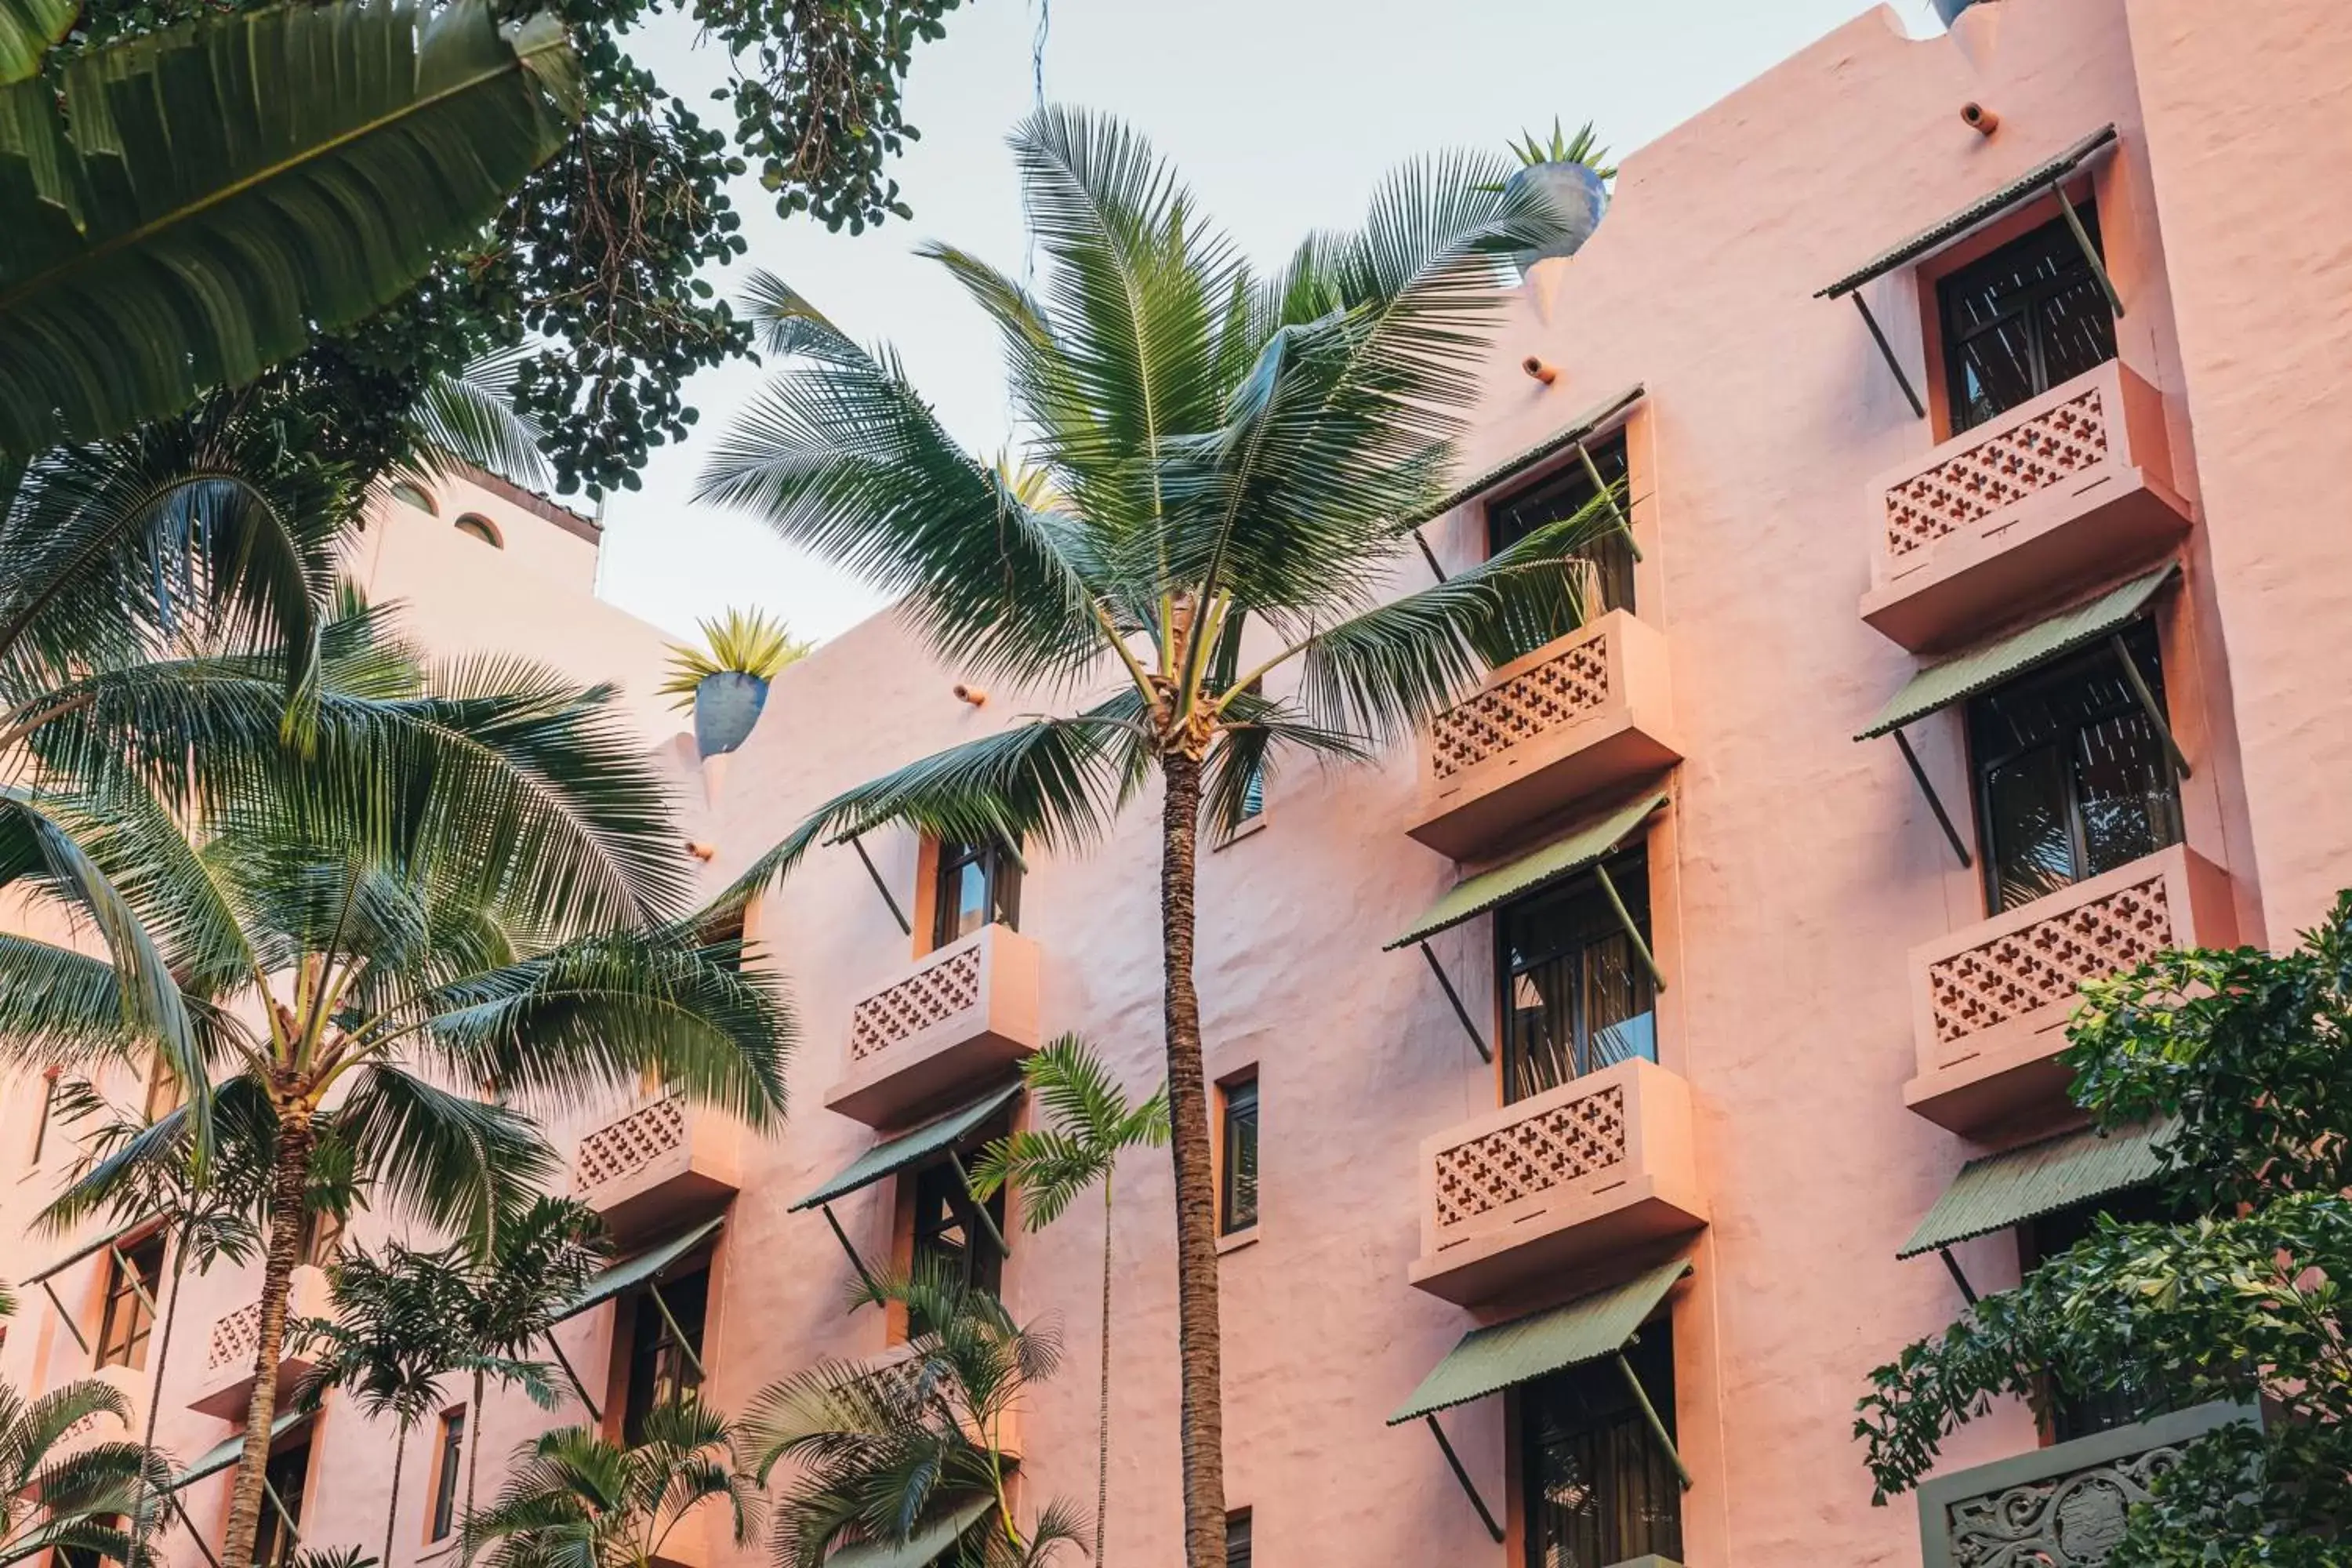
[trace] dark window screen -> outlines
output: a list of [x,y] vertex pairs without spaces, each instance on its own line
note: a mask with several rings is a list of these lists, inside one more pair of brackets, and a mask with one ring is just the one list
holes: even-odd
[[[2126,1224],[2171,1223],[2186,1217],[2158,1187],[2139,1187],[2039,1216],[2023,1226],[2021,1264],[2029,1270],[2065,1252],[2095,1233],[2099,1215]],[[2075,1392],[2053,1378],[2049,1385],[2051,1437],[2059,1443],[2138,1422],[2181,1407],[2192,1396],[2146,1382]]]
[[1018,928],[1021,870],[1016,860],[1001,846],[946,841],[939,848],[934,946],[943,946],[993,922]]
[[1254,1079],[1231,1084],[1223,1089],[1223,1165],[1221,1232],[1230,1234],[1255,1226],[1258,1215],[1259,1087]]
[[639,1296],[634,1307],[626,1398],[624,1412],[624,1436],[630,1444],[641,1440],[645,1417],[656,1407],[677,1400],[700,1385],[701,1373],[697,1363],[703,1352],[709,1296],[709,1272],[706,1268],[658,1283],[662,1305],[656,1305],[650,1291]]
[[[2175,844],[2182,836],[2177,783],[2161,737],[2132,689],[2110,646],[2104,644],[1970,700],[1969,736],[1984,833],[1989,901],[1995,911],[2012,909]],[[2123,635],[2124,645],[2160,707],[2165,701],[2163,678],[2154,627],[2143,620]]]
[[[1575,516],[1599,496],[1581,462],[1576,461],[1518,492],[1489,504],[1486,510],[1489,553],[1498,553],[1540,528]],[[1622,529],[1602,521],[1594,525],[1603,531],[1574,552],[1591,568],[1586,584],[1588,616],[1613,609],[1634,610],[1634,560],[1632,542]],[[1595,468],[1615,491],[1621,507],[1631,506],[1626,491],[1629,469],[1625,438],[1621,432],[1591,448]],[[1520,653],[1529,652],[1578,628],[1564,618],[1536,620],[1512,630],[1511,641]]]
[[[1651,1554],[1681,1561],[1680,1479],[1653,1434],[1612,1357],[1526,1385],[1522,1397],[1527,1568],[1605,1568]],[[1671,1337],[1664,1321],[1646,1325],[1625,1356],[1670,1435],[1675,1426]]]
[[253,1560],[257,1568],[280,1568],[292,1562],[296,1552],[310,1462],[310,1450],[307,1441],[271,1455],[265,1468],[265,1479],[278,1505],[274,1505],[265,1494],[256,1532]]
[[[919,1276],[933,1272],[969,1289],[995,1294],[1001,1292],[1003,1258],[954,1165],[943,1160],[916,1174],[913,1249],[914,1272]],[[1003,1190],[999,1188],[984,1207],[999,1236],[1003,1234],[1005,1212]],[[910,1325],[919,1332],[923,1324]]]
[[132,1246],[121,1248],[121,1263],[109,1254],[106,1291],[96,1365],[143,1368],[153,1321],[148,1304],[156,1300],[161,1290],[164,1242],[160,1233]]
[[[2116,357],[2114,319],[2105,294],[2063,216],[1948,275],[1937,283],[1952,427],[1957,435]],[[2077,208],[2095,247],[2100,243],[2095,208],[2086,202]]]
[[464,1411],[450,1411],[442,1417],[431,1517],[430,1540],[438,1541],[447,1537],[454,1526],[466,1423]]
[[1252,1515],[1244,1510],[1229,1515],[1226,1527],[1226,1568],[1252,1568]]
[[[1498,969],[1505,1004],[1505,1091],[1507,1102],[1527,1099],[1589,1072],[1633,1058],[1657,1059],[1652,978],[1596,878],[1589,874],[1497,911]],[[1608,863],[1609,875],[1646,942],[1650,939],[1646,854],[1638,850]]]

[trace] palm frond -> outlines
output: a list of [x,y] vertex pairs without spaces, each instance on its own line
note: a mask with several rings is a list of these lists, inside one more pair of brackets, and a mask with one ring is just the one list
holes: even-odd
[[557,1173],[561,1165],[531,1121],[503,1106],[486,1103],[437,1087],[414,1074],[379,1061],[356,1069],[350,1093],[333,1115],[335,1131],[352,1145],[356,1164],[375,1173],[376,1185],[393,1207],[446,1232],[480,1237],[530,1201]]
[[419,445],[420,468],[436,468],[436,455],[442,453],[531,490],[551,489],[556,479],[541,446],[545,434],[538,423],[518,411],[514,393],[521,366],[535,352],[530,344],[517,344],[487,352],[453,371],[436,371],[405,419]]

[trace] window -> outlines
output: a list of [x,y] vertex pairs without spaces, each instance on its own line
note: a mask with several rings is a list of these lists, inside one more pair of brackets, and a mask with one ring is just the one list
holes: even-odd
[[[1967,719],[1982,827],[1989,903],[1995,911],[2011,909],[2174,844],[2182,837],[2177,783],[2162,737],[2137,700],[2110,646],[2102,645],[1971,700]],[[2123,635],[2122,642],[2159,707],[2166,701],[2155,630],[2145,620]]]
[[[53,1568],[101,1568],[112,1560],[104,1557],[96,1548],[85,1546],[60,1545],[53,1549]],[[88,1521],[89,1526],[100,1529],[122,1530],[128,1521],[119,1515],[96,1517]]]
[[[1678,1563],[1682,1557],[1679,1481],[1673,1464],[1653,1435],[1613,1357],[1528,1384],[1521,1396],[1528,1568],[1599,1568],[1655,1554]],[[1671,1436],[1675,1424],[1671,1336],[1664,1321],[1649,1324],[1624,1354]]]
[[1259,1084],[1255,1075],[1225,1085],[1222,1090],[1221,1143],[1223,1159],[1220,1187],[1220,1234],[1231,1235],[1255,1226],[1258,1221]]
[[[2110,301],[2063,216],[1947,276],[1937,284],[1952,431],[1955,436],[2114,358],[2116,349]],[[2086,202],[2077,209],[2095,248],[2100,246],[2095,209]]]
[[51,1068],[43,1073],[35,1128],[29,1149],[27,1163],[32,1166],[38,1166],[44,1156],[58,1091],[58,1069]]
[[982,1205],[975,1205],[955,1163],[944,1160],[922,1169],[915,1175],[912,1271],[919,1276],[935,1273],[969,1289],[996,1294],[1002,1290],[1003,1255],[995,1239],[1003,1234],[1005,1202],[1002,1188],[990,1198],[983,1210],[995,1231],[982,1222]]
[[461,1408],[446,1411],[441,1417],[428,1540],[437,1542],[447,1537],[453,1529],[466,1426],[466,1412]]
[[[2141,1186],[2037,1217],[2021,1227],[2021,1267],[2028,1271],[2095,1234],[2100,1215],[2123,1223],[2170,1223],[2186,1217],[2159,1188]],[[2063,1442],[2131,1424],[2182,1407],[2183,1398],[2163,1387],[2123,1386],[2073,1394],[2048,1385],[2050,1440]]]
[[502,533],[493,522],[478,514],[468,513],[459,517],[454,525],[458,531],[467,534],[495,548],[503,549]]
[[305,1214],[299,1258],[302,1264],[323,1268],[338,1255],[344,1228],[344,1221],[331,1212],[313,1209]]
[[[1486,510],[1489,554],[1497,553],[1542,527],[1570,518],[1593,501],[1599,493],[1580,460],[1538,480],[1531,487],[1489,504]],[[1589,569],[1586,610],[1593,616],[1606,610],[1634,609],[1634,559],[1633,542],[1622,529],[1611,528],[1573,552]],[[1617,491],[1620,506],[1629,505],[1624,489],[1629,475],[1628,447],[1622,431],[1591,450],[1594,467],[1603,480]],[[1511,643],[1527,653],[1577,628],[1570,624],[1549,621],[1514,629]]]
[[110,1249],[107,1258],[107,1279],[96,1366],[117,1365],[133,1369],[142,1368],[153,1321],[151,1309],[160,1291],[164,1243],[161,1231],[133,1245]]
[[177,1110],[185,1099],[179,1077],[159,1054],[152,1061],[147,1082],[142,1111],[145,1121],[151,1125]]
[[[1504,1090],[1507,1103],[1528,1098],[1590,1072],[1632,1058],[1656,1060],[1652,975],[1596,876],[1588,875],[1499,910],[1496,924],[1501,991],[1506,997]],[[1644,943],[1650,939],[1646,852],[1637,850],[1611,861],[1606,868]]]
[[308,1439],[273,1454],[267,1463],[264,1477],[267,1488],[256,1531],[253,1558],[256,1568],[283,1568],[291,1563],[297,1552],[310,1452]]
[[639,1295],[634,1303],[623,1427],[624,1441],[634,1445],[642,1438],[644,1419],[653,1409],[676,1401],[699,1386],[709,1299],[709,1274],[707,1267],[660,1283]]
[[1265,814],[1265,771],[1262,764],[1251,769],[1244,784],[1240,817],[1243,822],[1252,821]]
[[1229,1513],[1226,1524],[1226,1568],[1251,1568],[1252,1553],[1252,1511],[1244,1509]]
[[428,493],[413,482],[403,480],[391,484],[390,492],[394,500],[432,515],[437,515],[437,508]]
[[987,845],[945,840],[939,845],[933,947],[944,946],[992,922],[1017,928],[1021,879],[1020,865],[1007,848],[994,842]]

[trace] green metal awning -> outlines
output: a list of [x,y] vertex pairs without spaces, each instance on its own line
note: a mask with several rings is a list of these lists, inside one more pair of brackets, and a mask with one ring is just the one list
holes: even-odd
[[1987,195],[1887,250],[1814,295],[1819,299],[1837,299],[1871,281],[1941,247],[2030,197],[2040,195],[2118,138],[2116,126],[2111,123]]
[[800,1212],[826,1204],[954,1147],[1019,1096],[1022,1087],[1016,1081],[919,1130],[874,1146],[829,1181],[789,1205],[791,1212]]
[[1979,647],[1961,651],[1916,672],[1885,706],[1872,725],[1854,738],[1861,742],[1882,737],[1922,717],[1972,696],[2031,668],[2081,648],[2120,629],[2138,616],[2178,573],[2178,563],[2168,563],[2156,571]]
[[1471,1331],[1386,1422],[1393,1426],[1621,1352],[1676,1283],[1692,1270],[1688,1260],[1676,1260],[1623,1284],[1519,1320]]
[[2095,1129],[2080,1130],[1967,1163],[1896,1256],[1906,1259],[2154,1181],[2162,1169],[2155,1127],[2142,1127],[2103,1135]]
[[1439,500],[1408,520],[1409,526],[1419,526],[1514,479],[1588,437],[1644,395],[1644,388],[1638,384],[1584,412],[1566,427],[1539,442],[1496,464],[1457,486]]
[[1662,793],[1644,796],[1610,815],[1589,821],[1551,844],[1502,866],[1462,880],[1397,938],[1383,945],[1390,952],[1420,942],[1515,899],[1586,869],[1613,852],[1652,813],[1666,803],[1668,796]]
[[928,1568],[992,1511],[992,1501],[982,1499],[967,1504],[945,1519],[900,1543],[877,1542],[856,1544],[839,1550],[826,1560],[826,1568]]
[[[246,1436],[240,1431],[225,1439],[204,1454],[172,1481],[171,1489],[177,1491],[195,1482],[228,1469],[239,1460]],[[313,1418],[310,1412],[282,1411],[274,1418],[270,1430],[270,1439],[273,1444],[294,1427]]]
[[662,1272],[690,1254],[720,1229],[725,1223],[723,1215],[703,1223],[678,1237],[605,1268],[590,1280],[581,1294],[563,1311],[556,1321],[564,1321],[615,1298],[634,1287],[656,1279]]
[[38,1284],[117,1243],[153,1221],[142,1220],[113,1228],[72,1252],[51,1262],[37,1272],[23,1278],[18,1283],[24,1286]]

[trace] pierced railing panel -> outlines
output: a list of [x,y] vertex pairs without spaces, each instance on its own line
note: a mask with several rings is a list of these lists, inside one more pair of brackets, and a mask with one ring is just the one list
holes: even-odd
[[925,968],[859,1004],[853,1015],[850,1043],[851,1060],[858,1062],[978,1005],[982,997],[982,953],[979,946],[967,946],[937,963]]
[[1436,1219],[1441,1229],[1474,1221],[1483,1215],[1626,1160],[1628,1150],[1623,1088],[1615,1085],[1552,1108],[1437,1152],[1433,1175]]
[[600,1187],[632,1175],[657,1161],[672,1156],[687,1145],[688,1135],[685,1108],[677,1100],[665,1097],[586,1135],[576,1147],[575,1179],[578,1196],[590,1200]]
[[258,1353],[261,1316],[261,1305],[256,1301],[216,1319],[208,1340],[207,1373],[251,1368]]
[[1484,690],[1435,718],[1431,726],[1431,768],[1437,779],[1449,778],[1534,737],[1585,719],[1607,705],[1611,693],[1610,647],[1606,633],[1569,646],[1553,658]]
[[1927,973],[1937,1042],[1947,1044],[2073,997],[2082,982],[2134,968],[2174,943],[2176,924],[2166,879],[2159,871],[2146,879],[1930,964]]
[[2095,386],[2014,426],[1998,432],[1885,492],[1886,550],[1897,559],[2035,493],[2107,461],[2110,447],[2108,416],[2100,388]]

